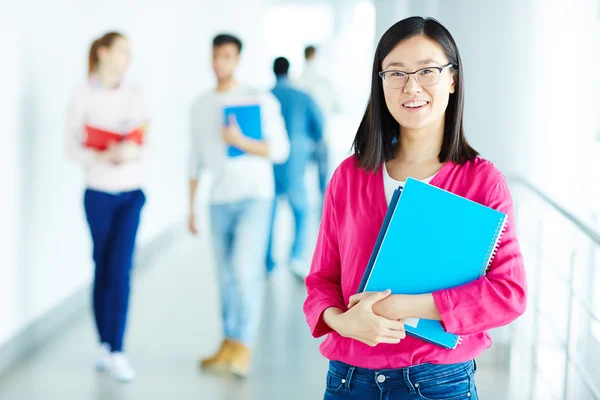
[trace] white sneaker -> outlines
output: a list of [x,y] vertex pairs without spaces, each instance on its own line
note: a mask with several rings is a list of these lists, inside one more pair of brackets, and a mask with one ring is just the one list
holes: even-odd
[[136,373],[123,353],[117,352],[112,353],[110,357],[109,370],[110,375],[116,380],[120,382],[130,382],[134,380],[136,376]]
[[102,343],[100,346],[99,354],[97,359],[95,362],[95,366],[96,370],[100,371],[104,371],[108,369],[109,365],[111,351],[110,353],[110,346],[106,343]]

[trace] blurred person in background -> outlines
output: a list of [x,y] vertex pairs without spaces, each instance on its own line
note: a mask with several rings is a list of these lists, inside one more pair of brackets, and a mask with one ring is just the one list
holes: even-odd
[[[118,381],[132,381],[136,374],[123,352],[130,291],[130,280],[136,237],[145,196],[142,190],[143,182],[145,145],[125,138],[127,133],[144,127],[149,121],[143,96],[139,87],[123,80],[130,63],[131,49],[129,40],[120,33],[110,32],[93,42],[89,54],[88,81],[75,90],[68,110],[66,136],[66,151],[69,158],[81,164],[85,171],[87,188],[84,195],[84,205],[93,243],[93,258],[95,265],[93,289],[93,308],[99,341],[99,354],[95,365],[98,370],[108,372]],[[89,134],[87,127],[100,129],[118,137],[108,142],[105,148],[94,147],[88,144]]]
[[[306,62],[303,75],[295,82],[297,87],[308,92],[317,103],[325,118],[325,122],[328,122],[333,114],[339,112],[339,103],[334,86],[329,78],[319,72],[316,64],[317,56],[317,48],[311,45],[306,47],[304,53]],[[322,139],[315,142],[311,159],[315,161],[317,165],[319,177],[319,186],[321,191],[321,195],[324,196],[327,184],[330,176],[329,165],[329,150],[327,132],[325,132]]]
[[[273,164],[286,162],[289,151],[289,143],[278,102],[270,93],[261,91],[238,82],[234,73],[240,61],[242,42],[233,35],[222,34],[214,37],[212,65],[217,81],[217,87],[195,99],[191,112],[192,135],[189,216],[189,229],[192,234],[198,233],[195,209],[195,201],[200,170],[205,169],[212,173],[215,181],[210,190],[210,224],[212,228],[212,242],[220,290],[223,331],[223,339],[217,353],[200,361],[202,369],[221,372],[226,371],[245,378],[250,371],[252,349],[256,339],[260,321],[265,273],[264,265],[269,237],[269,230],[275,192],[273,176]],[[225,121],[224,107],[247,102],[260,104],[260,122],[262,126],[262,139],[253,139],[245,135],[234,118]],[[228,151],[231,145],[244,153],[232,158]]]
[[[290,64],[286,58],[280,57],[274,61],[273,67],[276,78],[276,84],[272,92],[281,104],[281,110],[290,142],[291,149],[289,158],[285,164],[274,166],[276,196],[286,195],[292,210],[295,223],[294,238],[289,263],[290,270],[297,276],[303,279],[309,270],[305,258],[309,212],[308,199],[305,181],[305,170],[309,161],[312,144],[321,142],[323,138],[323,115],[316,103],[309,94],[294,87],[287,78]],[[267,271],[271,272],[275,266],[273,255],[273,245],[276,208],[276,201],[273,207],[271,223],[271,232],[267,255]]]
[[[466,139],[463,126],[464,91],[462,62],[455,42],[448,30],[435,20],[412,17],[396,23],[381,38],[374,57],[370,100],[355,137],[354,154],[343,162],[334,174],[327,190],[319,237],[310,273],[306,280],[308,296],[303,307],[314,338],[328,334],[321,347],[321,353],[331,361],[326,381],[325,399],[373,399],[378,398],[409,399],[428,398],[477,399],[474,359],[492,345],[488,330],[509,324],[524,312],[527,300],[525,270],[516,234],[512,200],[505,177],[490,162],[480,158]],[[411,176],[509,215],[505,233],[486,275],[463,286],[418,295],[392,294],[388,291],[356,294],[375,244],[394,190],[403,184]],[[462,336],[462,341],[455,349],[450,350],[405,334],[404,321],[407,317],[442,321],[445,330]]]

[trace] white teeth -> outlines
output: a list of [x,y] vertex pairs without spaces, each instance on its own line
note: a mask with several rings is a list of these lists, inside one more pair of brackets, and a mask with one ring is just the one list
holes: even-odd
[[408,108],[415,108],[423,106],[424,106],[428,103],[425,101],[416,101],[418,102],[413,102],[405,103],[404,106]]

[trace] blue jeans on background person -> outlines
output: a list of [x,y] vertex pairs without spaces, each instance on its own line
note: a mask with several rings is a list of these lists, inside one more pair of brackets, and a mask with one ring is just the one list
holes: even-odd
[[130,274],[133,262],[133,256],[136,236],[140,220],[141,210],[145,202],[145,194],[140,190],[114,194],[89,189],[85,191],[84,200],[85,211],[93,242],[93,257],[95,264],[95,274],[93,286],[93,305],[95,320],[100,342],[108,344],[112,352],[122,352],[128,309],[130,290]]
[[[292,141],[292,151],[287,162],[284,164],[274,166],[274,174],[276,197],[286,196],[291,207],[294,219],[294,237],[290,257],[291,260],[303,261],[305,252],[308,232],[309,212],[308,198],[305,180],[305,171],[310,157],[308,146],[310,142],[306,139],[297,139]],[[275,266],[275,262],[273,258],[273,248],[274,230],[277,206],[277,202],[275,201],[271,212],[270,225],[270,232],[266,256],[266,260],[267,272],[271,272]]]
[[251,348],[255,340],[260,321],[265,274],[264,263],[269,235],[269,227],[273,201],[254,199],[225,204],[214,204],[210,206],[212,240],[220,290],[224,338],[240,342]]
[[318,168],[319,186],[321,194],[321,201],[323,201],[327,185],[329,181],[329,160],[328,147],[326,141],[321,141],[316,143],[315,147],[315,151],[313,156]]
[[475,360],[463,363],[442,365],[434,364],[423,364],[404,368],[378,371],[354,367],[338,361],[331,361],[326,380],[326,389],[324,400],[446,400],[478,400],[474,377],[476,369]]

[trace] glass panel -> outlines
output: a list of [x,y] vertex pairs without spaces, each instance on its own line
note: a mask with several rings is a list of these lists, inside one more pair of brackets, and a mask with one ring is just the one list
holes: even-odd
[[[554,327],[544,320],[540,320],[540,331],[537,340],[537,346],[536,367],[539,373],[543,378],[545,385],[549,386],[551,392],[556,393],[563,393],[564,387],[566,358],[565,345],[563,341],[557,339]],[[538,398],[536,389],[536,399]]]
[[549,386],[546,382],[545,378],[539,375],[536,375],[535,383],[533,387],[533,392],[531,398],[534,400],[560,400],[560,395]]
[[579,374],[577,370],[574,366],[570,366],[569,373],[568,392],[567,399],[586,400],[597,400],[586,384],[586,383]]

